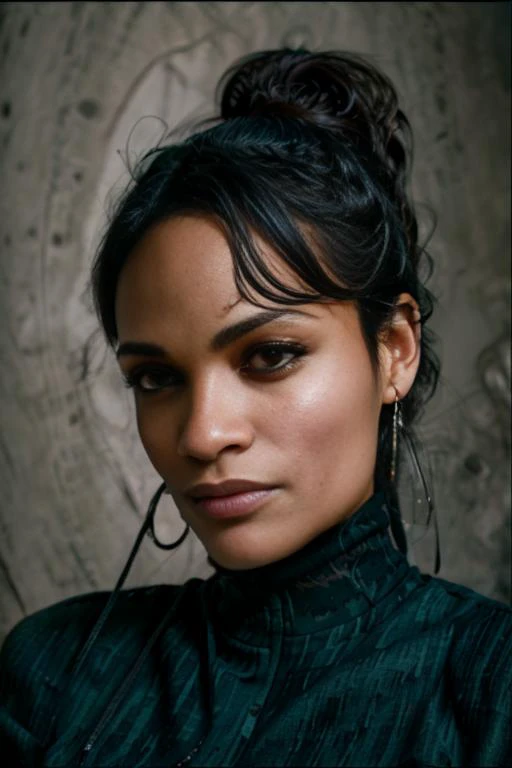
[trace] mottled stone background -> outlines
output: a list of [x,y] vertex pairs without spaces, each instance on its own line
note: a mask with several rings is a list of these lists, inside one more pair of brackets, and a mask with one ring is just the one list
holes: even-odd
[[[263,48],[304,44],[314,49],[343,48],[367,54],[395,80],[416,135],[415,199],[437,211],[438,225],[429,248],[437,265],[432,285],[440,298],[433,324],[439,335],[444,374],[440,390],[420,425],[432,473],[441,535],[442,577],[462,583],[503,601],[510,600],[510,349],[509,344],[510,224],[510,5],[506,3],[351,2],[347,3],[241,2],[39,2],[3,4],[0,37],[1,73],[0,134],[1,175],[0,262],[0,489],[0,627],[2,634],[24,615],[50,603],[81,592],[113,587],[158,480],[137,439],[132,402],[100,337],[86,290],[89,266],[104,222],[105,204],[126,179],[127,146],[130,159],[162,136],[162,118],[171,128],[185,118],[211,113],[213,86],[227,65],[244,53]],[[168,557],[145,541],[128,583],[176,582],[209,572],[200,543],[189,538],[179,551]],[[430,532],[415,548],[411,557],[425,570],[432,571],[434,538]],[[179,534],[182,524],[168,502],[166,526],[168,536]],[[406,491],[416,497],[419,489],[412,478]]]

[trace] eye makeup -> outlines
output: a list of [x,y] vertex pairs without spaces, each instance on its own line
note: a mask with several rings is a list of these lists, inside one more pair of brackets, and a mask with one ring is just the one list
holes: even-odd
[[[246,377],[255,377],[260,379],[277,377],[295,368],[308,351],[304,345],[296,342],[280,340],[272,340],[251,345],[242,356],[239,370]],[[185,377],[174,368],[168,365],[151,363],[144,363],[131,370],[122,374],[124,386],[143,394],[151,394],[171,389],[183,383]]]

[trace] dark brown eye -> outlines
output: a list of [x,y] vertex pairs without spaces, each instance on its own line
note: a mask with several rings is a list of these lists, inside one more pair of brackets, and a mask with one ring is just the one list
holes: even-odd
[[176,374],[166,369],[160,369],[140,368],[123,375],[125,386],[144,393],[151,393],[175,386],[179,381]]
[[243,368],[245,372],[266,373],[270,373],[284,370],[292,366],[306,351],[301,345],[280,343],[264,344],[251,351]]

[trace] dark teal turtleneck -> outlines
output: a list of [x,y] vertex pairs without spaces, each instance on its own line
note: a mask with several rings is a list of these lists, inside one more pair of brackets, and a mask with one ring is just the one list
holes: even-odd
[[389,536],[389,511],[378,493],[347,521],[322,534],[300,551],[271,565],[245,572],[219,570],[208,580],[193,579],[182,586],[163,586],[121,591],[104,626],[77,669],[76,658],[110,594],[95,593],[67,600],[24,619],[8,636],[0,658],[0,754],[9,756],[8,766],[78,766],[169,768],[191,755],[185,765],[206,766],[504,766],[512,764],[512,609],[463,587],[421,574],[395,549]]

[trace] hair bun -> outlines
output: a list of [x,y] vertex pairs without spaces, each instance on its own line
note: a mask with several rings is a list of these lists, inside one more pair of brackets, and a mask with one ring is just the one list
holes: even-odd
[[222,90],[221,107],[221,117],[225,119],[241,116],[251,116],[259,114],[290,115],[305,117],[336,117],[345,114],[352,105],[352,98],[344,82],[336,82],[326,60],[327,54],[315,55],[303,49],[294,50],[284,49],[275,51],[267,51],[245,57],[228,70],[219,84]]
[[325,129],[344,141],[350,141],[363,156],[372,158],[390,195],[395,201],[403,221],[408,241],[413,252],[417,234],[412,212],[406,193],[412,137],[409,123],[404,113],[399,109],[396,91],[390,79],[372,64],[357,54],[334,51],[314,53],[304,49],[294,50],[286,48],[249,54],[229,68],[219,82],[217,94],[220,103],[221,117],[225,120],[237,117],[263,115],[300,118]]
[[389,78],[359,55],[343,52],[331,52],[313,53],[305,49],[290,50],[286,48],[247,55],[229,68],[219,83],[221,117],[226,120],[243,116],[267,115],[301,118],[341,135],[359,146],[378,155],[387,170],[394,174],[405,162],[407,140],[409,136],[409,125],[405,116],[399,109],[396,92]]

